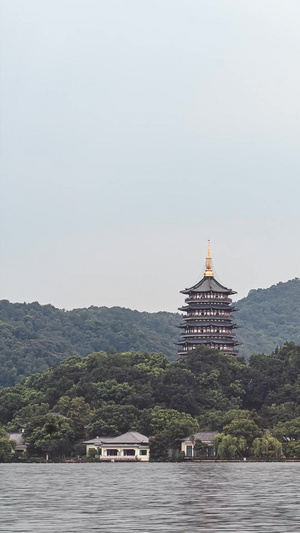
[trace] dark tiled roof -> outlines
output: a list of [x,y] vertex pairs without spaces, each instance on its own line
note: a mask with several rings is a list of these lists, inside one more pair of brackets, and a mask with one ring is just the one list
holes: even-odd
[[114,442],[117,443],[135,444],[146,443],[148,444],[149,440],[149,438],[148,437],[143,435],[136,431],[130,431],[126,433],[117,437],[115,437]]
[[188,304],[178,309],[183,310],[203,310],[212,309],[217,311],[221,310],[225,310],[230,312],[236,310],[238,310],[231,304],[227,304],[223,302],[219,301],[220,302],[213,301],[215,302],[201,302],[200,300]]
[[[203,337],[197,337],[195,333],[195,337],[191,337],[187,339],[185,338],[176,343],[176,345],[187,344],[209,344],[207,343],[216,344],[232,345],[236,345],[240,344],[234,339],[226,337],[224,337],[220,339],[216,339],[212,338],[209,336],[204,337],[205,334],[197,334],[199,335],[203,335]],[[222,336],[222,334],[219,335]]]
[[101,446],[102,444],[109,443],[113,441],[114,437],[96,437],[95,439],[87,440],[89,441],[84,441],[84,444],[93,444],[97,446]]
[[203,442],[205,442],[212,441],[214,438],[218,433],[218,431],[199,431],[201,432],[196,432],[194,436],[196,440],[200,440]]
[[186,327],[190,326],[195,327],[193,326],[202,327],[207,327],[211,326],[220,327],[234,327],[235,325],[229,320],[225,320],[217,322],[211,321],[204,321],[198,320],[200,321],[190,321],[182,323],[177,327]]
[[201,431],[197,432],[193,435],[189,437],[180,440],[183,441],[188,441],[195,440],[193,441],[199,440],[202,442],[206,443],[210,443],[218,433],[217,431]]
[[26,448],[27,446],[22,433],[18,433],[14,432],[16,433],[8,433],[9,439],[16,442],[16,450]]
[[111,445],[109,444],[118,445],[118,444],[125,445],[134,445],[147,444],[149,443],[149,439],[147,436],[143,435],[136,431],[129,431],[117,437],[98,437],[89,441],[83,442],[86,444],[93,444],[97,446],[104,444]]
[[181,293],[186,294],[190,292],[208,292],[210,291],[226,293],[231,294],[236,294],[236,292],[231,289],[227,288],[222,285],[213,277],[206,277],[204,276],[198,283],[190,288],[187,288],[181,291]]

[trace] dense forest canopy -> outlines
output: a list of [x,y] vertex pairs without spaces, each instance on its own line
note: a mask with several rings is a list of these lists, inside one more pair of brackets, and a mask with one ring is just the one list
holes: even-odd
[[[93,352],[114,350],[118,352],[129,351],[144,351],[162,353],[171,361],[177,359],[177,349],[175,344],[181,333],[177,327],[181,320],[179,314],[163,312],[155,313],[140,312],[118,307],[110,308],[93,306],[87,309],[75,309],[71,311],[60,310],[50,305],[41,305],[37,302],[31,303],[12,303],[3,299],[0,303],[0,325],[1,329],[0,352],[0,387],[12,386],[23,378],[37,372],[42,372],[71,355],[85,356]],[[239,309],[234,318],[240,327],[236,332],[238,339],[242,344],[239,352],[248,359],[251,354],[261,352],[269,354],[278,346],[282,345],[287,341],[300,342],[300,279],[295,279],[284,283],[280,283],[269,288],[250,291],[249,295],[235,304]]]
[[288,341],[292,341],[298,344],[300,343],[300,279],[296,278],[284,283],[281,282],[266,289],[251,290],[246,298],[241,299],[237,303],[238,311],[235,315],[236,321],[240,328],[237,332],[237,337],[243,345],[239,351],[248,359],[251,354],[262,352],[268,354],[272,353],[277,346],[281,346]]
[[43,371],[69,356],[78,354],[84,356],[101,350],[106,351],[151,351],[162,352],[170,359],[174,359],[176,355],[175,343],[178,337],[178,331],[179,315],[165,312],[152,313],[133,311],[129,309],[115,307],[110,309],[105,307],[93,307],[66,311],[57,309],[51,305],[41,305],[37,302],[27,304],[11,303],[3,299],[0,303],[0,325],[1,329],[0,350],[0,387],[13,385],[24,377],[34,373]]
[[46,452],[54,455],[83,453],[82,442],[85,438],[117,435],[134,428],[144,434],[152,436],[152,458],[166,459],[169,447],[177,448],[178,439],[193,434],[197,428],[220,431],[219,441],[220,455],[227,456],[240,447],[244,454],[278,452],[282,445],[287,456],[300,456],[300,346],[288,343],[269,356],[261,354],[251,356],[249,364],[238,358],[204,347],[195,350],[186,359],[170,363],[163,354],[147,353],[94,353],[84,358],[73,356],[43,373],[35,374],[12,388],[5,388],[0,391],[0,422],[7,430],[15,431],[26,423],[25,438],[30,444],[30,453],[42,455]]

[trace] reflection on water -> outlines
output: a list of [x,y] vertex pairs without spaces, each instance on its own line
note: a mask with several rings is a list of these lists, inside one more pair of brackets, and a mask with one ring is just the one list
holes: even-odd
[[215,532],[282,532],[300,532],[300,463],[271,464],[245,463],[133,464],[110,463],[106,464],[0,464],[0,531],[7,533],[45,533],[104,532],[108,533],[125,532],[196,532],[200,531]]

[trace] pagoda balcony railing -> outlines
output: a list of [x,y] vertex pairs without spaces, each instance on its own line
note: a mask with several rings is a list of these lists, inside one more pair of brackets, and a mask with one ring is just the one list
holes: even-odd
[[211,333],[202,333],[194,334],[196,333],[190,334],[182,334],[181,336],[182,338],[191,340],[191,343],[193,338],[196,339],[206,339],[206,338],[218,340],[223,339],[231,339],[235,338],[235,335],[228,334],[222,333],[215,333],[209,332]]
[[[237,354],[239,352],[236,350],[232,347],[225,346],[221,347],[213,347],[208,343],[206,344],[204,343],[199,346],[207,346],[213,349],[217,349],[224,352],[229,353],[233,353]],[[178,351],[179,354],[182,353],[186,354],[187,353],[192,351],[196,349],[197,347],[190,346],[186,348],[184,348]]]
[[206,315],[194,314],[190,313],[182,316],[184,317],[181,317],[185,320],[193,319],[208,320],[214,319],[221,320],[233,320],[233,315],[229,314],[223,315],[217,314],[219,315],[211,314],[204,314]]
[[[226,353],[232,355],[238,355],[238,351],[231,347],[226,346],[220,347],[213,347],[208,344],[205,345],[212,348],[212,349],[216,349],[224,353]],[[184,356],[188,354],[190,352],[196,349],[196,347],[192,347],[190,346],[180,350],[178,352],[179,357],[180,356]]]
[[224,299],[211,297],[209,299],[208,297],[202,298],[195,298],[187,297],[185,300],[186,303],[213,303],[228,304],[232,304],[232,299],[228,298],[222,298]]
[[180,311],[185,312],[195,312],[199,311],[204,312],[204,311],[209,312],[217,312],[221,314],[223,312],[227,312],[231,313],[237,311],[237,308],[234,307],[230,305],[226,306],[211,302],[210,303],[206,302],[201,304],[201,306],[199,302],[195,304],[188,304],[178,308]]
[[[216,324],[214,324],[214,327],[218,327],[225,328],[228,332],[228,329],[232,332],[233,329],[237,329],[242,327],[232,322],[228,321],[220,322]],[[182,324],[176,326],[177,328],[182,330],[182,331],[186,330],[187,327],[195,327],[193,328],[200,327],[209,327],[211,324],[207,321],[205,322],[205,326],[203,326],[202,322],[200,321],[195,325],[191,326],[189,322],[184,323],[180,323]],[[195,334],[197,333],[196,331]]]
[[196,300],[208,299],[212,299],[212,298],[220,300],[231,300],[228,294],[224,294],[216,292],[209,293],[197,292],[193,292],[191,291],[187,296],[188,298],[192,298]]
[[[182,360],[183,359],[187,356],[189,352],[185,352],[179,351],[181,352],[177,352],[178,358],[179,356]],[[236,351],[230,351],[226,352],[223,350],[221,350],[222,352],[227,354],[228,355],[238,356],[240,354]]]
[[203,314],[187,313],[189,314],[183,315],[182,314],[183,318],[188,318],[207,319],[207,316],[210,320],[211,319],[225,320],[229,318],[233,318],[233,315],[229,313],[227,314]]
[[235,334],[229,331],[225,332],[213,331],[209,330],[205,332],[182,332],[181,335],[183,337],[187,336],[192,337],[198,337],[208,336],[231,337],[235,337]]

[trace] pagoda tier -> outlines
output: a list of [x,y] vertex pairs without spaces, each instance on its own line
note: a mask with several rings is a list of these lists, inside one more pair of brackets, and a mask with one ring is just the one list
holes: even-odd
[[208,322],[190,321],[187,323],[183,323],[177,326],[179,328],[186,328],[186,326],[192,327],[201,325],[203,327],[208,327],[206,326],[213,327],[211,326],[221,327],[219,326],[235,328],[240,327],[232,323],[225,321],[219,320],[221,321]]
[[185,301],[186,305],[178,309],[186,313],[183,317],[183,321],[179,327],[181,330],[181,339],[177,344],[179,348],[178,354],[183,357],[189,352],[201,344],[234,355],[238,353],[235,347],[239,344],[235,339],[235,334],[233,330],[237,327],[233,322],[233,318],[232,313],[237,310],[232,304],[232,300],[228,297],[236,292],[220,284],[214,277],[209,247],[204,276],[195,286],[181,291],[181,293],[187,295]]
[[206,310],[208,312],[211,310],[218,312],[225,311],[230,313],[236,311],[237,309],[231,306],[230,305],[231,301],[228,302],[229,305],[216,303],[207,300],[198,303],[194,303],[194,302],[186,306],[184,306],[180,308],[179,309],[183,311],[187,311],[190,310],[191,312],[196,311],[200,309],[204,311]]

